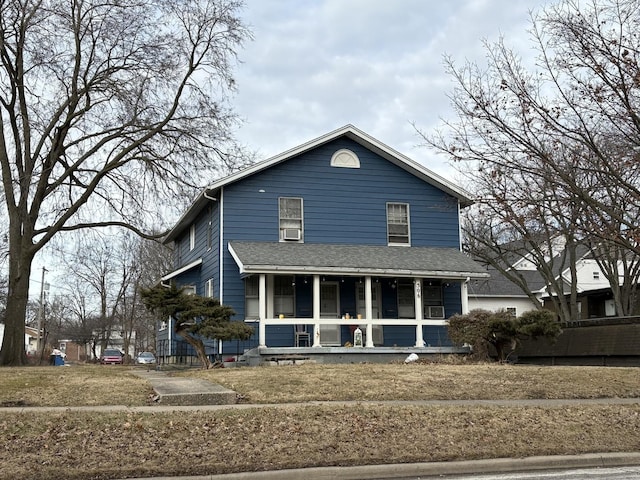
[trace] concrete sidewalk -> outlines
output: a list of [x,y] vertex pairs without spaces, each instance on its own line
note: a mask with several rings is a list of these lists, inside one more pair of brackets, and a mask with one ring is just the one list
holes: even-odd
[[[440,477],[446,475],[497,473],[559,469],[640,465],[640,452],[624,452],[565,456],[547,456],[524,458],[508,458],[484,460],[360,466],[350,467],[320,467],[300,469],[185,477],[158,477],[150,480],[297,480],[303,478],[307,480],[356,480]],[[292,408],[301,404],[236,404],[236,393],[217,385],[194,379],[171,377],[162,372],[154,371],[136,371],[135,374],[149,381],[158,395],[158,405],[149,407],[128,407],[132,411],[201,410],[267,408]],[[554,400],[542,399],[520,400],[483,400],[371,401],[307,402],[312,405],[360,405],[365,404],[388,405],[455,405],[552,406],[598,404],[639,404],[640,399],[605,398],[601,399],[578,399]]]
[[[319,467],[300,469],[199,476],[167,477],[157,477],[132,480],[277,480],[346,480],[435,478],[447,475],[481,474],[602,467],[615,467],[640,465],[640,452],[623,452],[619,453],[601,453],[577,455],[566,455],[482,460],[343,467]],[[540,399],[516,400],[433,400],[399,401],[319,401],[290,404],[238,404],[236,392],[203,380],[180,377],[173,377],[162,371],[135,369],[132,373],[148,381],[156,393],[153,404],[148,406],[128,406],[120,405],[85,407],[10,407],[0,408],[0,413],[23,413],[43,411],[85,411],[106,412],[123,411],[145,413],[155,413],[173,411],[207,411],[227,409],[292,408],[308,405],[400,405],[525,406],[550,406],[614,404],[640,404],[640,398],[564,399],[560,400]]]

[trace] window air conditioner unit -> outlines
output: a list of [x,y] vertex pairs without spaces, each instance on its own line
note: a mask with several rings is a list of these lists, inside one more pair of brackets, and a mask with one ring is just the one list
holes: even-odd
[[301,231],[300,229],[292,228],[285,228],[283,231],[283,240],[292,241],[299,241],[301,238]]
[[444,307],[442,306],[429,306],[428,310],[428,314],[429,318],[444,318],[445,316]]

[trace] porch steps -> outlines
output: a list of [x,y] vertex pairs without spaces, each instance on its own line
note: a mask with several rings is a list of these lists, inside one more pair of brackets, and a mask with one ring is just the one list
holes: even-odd
[[307,364],[311,363],[315,364],[317,360],[312,360],[310,357],[297,354],[286,354],[282,355],[276,355],[263,359],[262,365],[269,366],[275,366],[298,365]]

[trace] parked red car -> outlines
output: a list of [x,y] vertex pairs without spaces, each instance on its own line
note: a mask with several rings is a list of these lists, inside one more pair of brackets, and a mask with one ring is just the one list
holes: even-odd
[[100,364],[123,364],[123,354],[119,350],[115,349],[105,349],[100,356]]

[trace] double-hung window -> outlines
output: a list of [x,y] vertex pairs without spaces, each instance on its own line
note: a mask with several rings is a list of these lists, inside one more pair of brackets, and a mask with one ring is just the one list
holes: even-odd
[[279,200],[279,221],[280,241],[302,241],[303,237],[303,205],[302,198],[281,197]]
[[213,298],[214,296],[214,288],[213,279],[210,279],[206,281],[205,286],[205,297]]
[[193,224],[190,226],[189,243],[189,250],[193,250],[195,248],[196,236],[196,226],[197,225]]
[[413,281],[401,280],[397,284],[398,318],[415,318],[415,289]]
[[409,216],[409,205],[405,203],[387,203],[387,225],[388,245],[410,245]]
[[259,276],[254,275],[244,279],[245,287],[245,319],[259,319]]
[[276,316],[281,314],[290,317],[295,317],[295,296],[294,277],[286,275],[287,276],[274,276],[274,313]]

